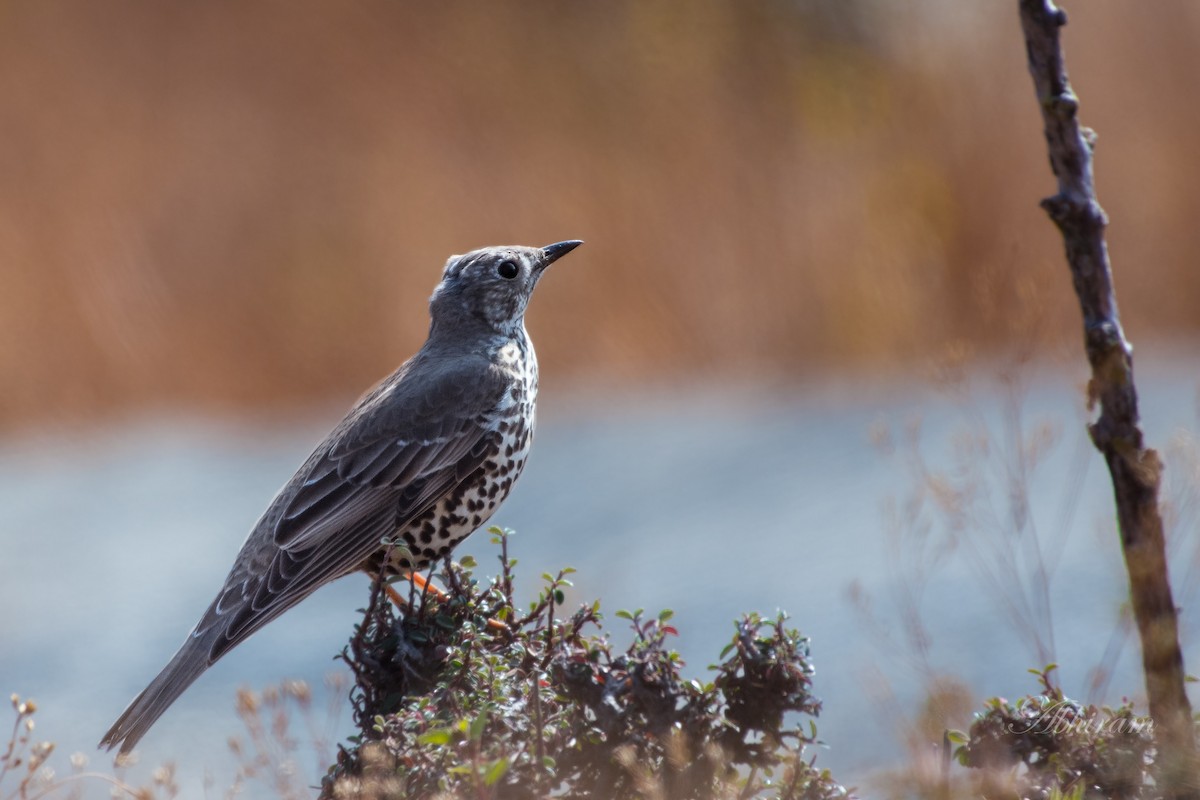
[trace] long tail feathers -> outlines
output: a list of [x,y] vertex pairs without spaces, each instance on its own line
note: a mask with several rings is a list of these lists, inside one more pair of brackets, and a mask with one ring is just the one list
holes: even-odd
[[177,698],[210,666],[208,637],[194,638],[190,636],[163,670],[130,704],[101,740],[100,746],[111,750],[119,745],[121,755],[129,753],[149,729]]

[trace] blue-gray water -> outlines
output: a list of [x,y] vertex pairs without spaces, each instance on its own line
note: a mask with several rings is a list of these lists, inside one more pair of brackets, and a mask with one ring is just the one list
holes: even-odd
[[[609,613],[621,607],[674,608],[689,672],[700,677],[732,633],[731,621],[742,611],[786,609],[812,642],[817,694],[825,701],[819,732],[829,747],[817,757],[848,783],[903,759],[895,710],[915,713],[921,692],[893,591],[925,557],[889,545],[888,497],[903,507],[914,472],[903,451],[886,458],[872,442],[872,431],[885,423],[899,442],[912,419],[922,419],[921,448],[934,464],[946,464],[957,431],[1004,424],[1004,388],[982,381],[966,415],[947,397],[930,389],[851,381],[742,395],[711,388],[573,402],[544,392],[537,444],[522,481],[494,521],[519,531],[512,544],[527,597],[535,592],[538,574],[566,565],[577,567],[576,600],[600,597]],[[166,662],[219,586],[237,548],[269,499],[341,412],[335,409],[306,420],[228,422],[163,416],[77,435],[56,434],[10,440],[0,448],[0,689],[38,700],[38,734],[58,742],[57,771],[67,773],[66,755],[79,750],[103,767],[94,744],[131,698]],[[1051,584],[1056,651],[1068,694],[1086,695],[1084,676],[1108,646],[1124,585],[1105,469],[1083,437],[1080,369],[1059,375],[1044,369],[1033,381],[1023,406],[1028,426],[1047,419],[1059,430],[1058,440],[1028,486],[1032,515],[1050,554],[1065,541]],[[328,587],[238,648],[185,694],[143,741],[136,777],[165,760],[176,760],[183,797],[198,797],[207,770],[219,794],[234,778],[225,739],[242,731],[233,709],[235,689],[298,676],[320,686],[367,596],[366,577],[354,576]],[[959,676],[982,698],[1032,692],[1035,657],[980,574],[989,551],[962,546],[936,563],[918,607],[932,636],[929,660],[934,669]],[[1178,430],[1195,430],[1197,363],[1182,357],[1138,366],[1150,443],[1163,448]],[[1194,580],[1188,577],[1196,530],[1187,519],[1172,566],[1179,583],[1189,665],[1197,662]],[[1105,700],[1141,695],[1135,641],[1128,641]],[[846,595],[856,581],[869,594],[891,642],[864,622]],[[495,549],[480,535],[459,549],[491,567]],[[88,796],[106,796],[107,787],[91,783]],[[348,732],[348,712],[337,731]]]

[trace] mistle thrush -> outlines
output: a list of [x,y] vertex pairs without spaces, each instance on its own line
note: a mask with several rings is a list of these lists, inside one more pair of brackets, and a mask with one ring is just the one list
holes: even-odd
[[[129,752],[174,700],[211,665],[250,635],[324,585],[357,570],[417,570],[448,554],[454,546],[488,521],[521,472],[531,445],[538,380],[537,360],[523,321],[528,300],[546,267],[582,243],[573,239],[541,248],[493,247],[450,258],[430,302],[431,324],[427,341],[416,355],[364,396],[317,448],[275,498],[245,541],[220,592],[167,666],[129,706],[103,738],[100,745]],[[391,551],[391,565],[382,565],[384,551]]]

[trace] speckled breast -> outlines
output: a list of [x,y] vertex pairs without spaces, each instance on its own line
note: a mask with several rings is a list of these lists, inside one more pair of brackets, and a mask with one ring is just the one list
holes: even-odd
[[496,409],[490,425],[489,443],[483,464],[464,481],[396,534],[409,551],[398,548],[392,554],[392,570],[403,571],[422,568],[447,555],[459,543],[488,522],[502,502],[506,499],[525,464],[532,443],[538,384],[537,362],[531,344],[526,339],[506,342],[495,353],[496,362],[514,373],[513,389],[505,395]]

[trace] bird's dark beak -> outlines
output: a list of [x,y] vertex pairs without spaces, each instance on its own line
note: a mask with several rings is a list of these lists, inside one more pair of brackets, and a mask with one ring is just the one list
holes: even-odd
[[573,250],[584,242],[580,240],[568,240],[548,245],[542,248],[542,254],[541,268],[543,269],[552,263]]

